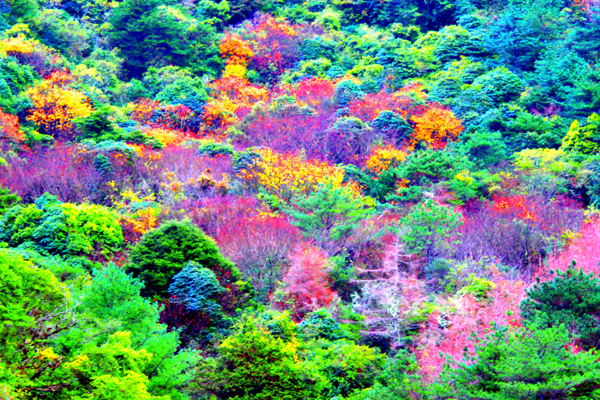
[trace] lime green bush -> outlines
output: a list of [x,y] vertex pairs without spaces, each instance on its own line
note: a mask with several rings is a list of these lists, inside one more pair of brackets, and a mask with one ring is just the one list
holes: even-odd
[[5,242],[12,248],[28,242],[32,243],[40,252],[52,255],[79,256],[85,256],[94,258],[109,257],[123,245],[123,235],[119,222],[119,216],[114,212],[100,205],[62,203],[54,196],[44,194],[34,204],[26,205],[17,205],[9,208],[0,220],[0,242]]
[[[218,347],[218,356],[213,359],[207,359],[199,365],[195,381],[198,391],[214,394],[221,399],[253,400],[262,399],[298,399],[317,398],[319,378],[314,371],[301,364],[299,348],[301,344],[295,332],[295,325],[286,315],[275,322],[244,314],[235,326],[233,333]],[[269,329],[269,324],[274,324],[273,328]]]
[[33,263],[26,261],[13,250],[0,249],[0,341],[0,388],[12,393],[18,398],[23,398],[29,387],[44,388],[59,384],[60,380],[54,375],[53,370],[60,365],[61,360],[48,345],[48,339],[72,325],[72,313],[68,312],[70,305],[70,294],[67,288],[59,283],[51,272],[37,268]]

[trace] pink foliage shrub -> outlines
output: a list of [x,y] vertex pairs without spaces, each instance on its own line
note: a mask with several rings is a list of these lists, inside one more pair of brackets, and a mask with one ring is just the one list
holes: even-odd
[[[157,193],[161,192],[161,184],[165,182],[165,176],[172,173],[172,179],[183,183],[198,179],[203,176],[209,177],[219,181],[223,181],[223,175],[230,176],[232,172],[232,162],[230,156],[218,155],[213,157],[200,154],[196,148],[176,146],[171,146],[164,149],[153,158],[136,158],[134,165],[134,181],[143,183],[145,190]],[[202,189],[201,185],[186,185],[184,189],[187,195],[193,198],[205,197],[214,193]]]
[[184,200],[178,203],[174,208],[178,210],[183,210],[186,217],[190,218],[194,224],[201,228],[206,234],[214,238],[219,237],[219,232],[223,232],[227,226],[236,226],[240,220],[247,219],[252,219],[261,206],[260,202],[255,196],[239,197],[227,195],[225,196],[218,196],[213,198],[189,199]]
[[257,116],[244,131],[246,137],[241,144],[245,147],[258,146],[269,146],[273,151],[281,153],[305,151],[308,157],[318,159],[321,161],[325,160],[323,153],[321,144],[318,136],[320,132],[325,132],[333,122],[333,112],[322,112],[315,115],[309,115],[297,114],[287,115],[283,118],[266,115]]
[[322,106],[327,104],[332,98],[335,92],[335,83],[329,80],[315,77],[307,79],[305,79],[299,82],[297,88],[291,91],[292,93],[300,102],[305,103],[312,107]]
[[102,195],[99,191],[102,181],[102,176],[94,167],[93,163],[88,160],[77,160],[74,154],[74,147],[56,146],[46,151],[40,151],[23,154],[21,159],[11,159],[9,167],[5,169],[0,178],[0,183],[15,192],[27,202],[32,202],[45,192],[57,196],[60,200],[68,202],[83,202],[87,200],[95,202],[102,202]]
[[299,55],[298,46],[305,36],[303,27],[298,25],[291,25],[286,22],[278,21],[269,15],[260,15],[245,26],[247,32],[242,36],[252,44],[252,48],[255,53],[250,62],[250,67],[263,73],[268,72],[267,80],[274,80],[287,69],[292,67],[299,59]]

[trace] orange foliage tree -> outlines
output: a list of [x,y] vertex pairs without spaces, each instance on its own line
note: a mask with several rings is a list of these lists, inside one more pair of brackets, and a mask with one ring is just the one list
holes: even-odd
[[250,60],[254,54],[249,44],[243,40],[237,35],[229,33],[228,32],[220,42],[219,49],[221,53],[221,57],[224,58],[226,63],[225,76],[236,76],[241,78],[245,77],[246,68]]
[[151,100],[144,98],[140,98],[136,102],[128,104],[131,109],[131,117],[142,124],[148,124],[151,122],[155,112],[160,109],[160,103],[157,101]]
[[82,93],[69,87],[73,79],[68,71],[54,71],[45,79],[27,91],[34,105],[29,112],[28,120],[34,122],[40,126],[44,132],[61,139],[70,139],[73,132],[73,120],[78,117],[87,117],[93,110],[90,99]]
[[413,115],[410,119],[415,125],[412,141],[412,145],[423,144],[432,148],[444,148],[447,142],[455,140],[464,129],[460,120],[454,116],[451,110],[442,107],[438,105],[431,106],[423,113],[419,115]]
[[135,102],[129,103],[128,107],[130,111],[131,118],[146,126],[143,130],[144,134],[157,140],[164,145],[180,144],[184,141],[196,136],[197,128],[194,124],[195,114],[191,109],[184,105],[162,105],[157,101],[141,98]]
[[226,61],[226,66],[223,77],[213,82],[210,86],[214,91],[214,96],[207,104],[202,118],[207,127],[215,133],[222,133],[232,124],[239,121],[238,112],[248,112],[254,103],[268,98],[268,93],[266,89],[252,84],[245,78],[247,65],[253,54],[252,50],[248,44],[236,35],[228,34],[221,41],[219,47],[222,56]]

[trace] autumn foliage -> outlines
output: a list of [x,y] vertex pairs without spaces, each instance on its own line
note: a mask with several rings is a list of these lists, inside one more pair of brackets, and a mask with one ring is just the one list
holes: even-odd
[[373,149],[365,164],[366,168],[375,173],[379,174],[391,168],[396,167],[406,159],[407,153],[404,151],[397,149],[390,145],[383,147],[378,147]]
[[300,157],[290,154],[278,154],[269,149],[262,149],[258,151],[262,159],[248,170],[244,169],[241,173],[245,180],[251,180],[256,179],[258,183],[268,192],[281,198],[288,199],[297,194],[307,194],[313,191],[319,183],[327,181],[331,182],[337,186],[341,186],[344,175],[343,170],[337,168],[328,163],[309,160],[304,160]]
[[332,301],[335,294],[329,287],[328,277],[326,273],[327,265],[327,257],[324,251],[316,247],[301,245],[290,255],[290,267],[283,279],[283,285],[279,293],[275,293],[272,301],[280,308],[286,309],[291,308],[293,316],[299,320],[308,313],[324,307],[328,307]]
[[0,140],[10,142],[22,142],[25,138],[23,133],[20,128],[19,120],[17,116],[11,115],[3,112],[3,111],[0,107]]
[[73,82],[73,78],[67,70],[53,72],[45,79],[28,91],[28,93],[32,100],[33,106],[27,119],[34,122],[40,126],[44,131],[58,139],[68,139],[73,133],[74,124],[73,120],[78,117],[87,117],[93,110],[90,99],[82,93],[68,86]]
[[428,147],[437,148],[444,148],[447,142],[454,141],[464,129],[460,120],[455,117],[451,110],[438,106],[433,106],[420,115],[415,115],[410,118],[415,125],[414,133],[412,143],[414,145],[421,143]]
[[566,271],[570,265],[571,261],[575,261],[577,268],[581,268],[584,272],[589,273],[600,274],[600,254],[597,250],[600,243],[600,222],[595,218],[591,218],[588,222],[584,224],[580,231],[576,234],[573,233],[574,238],[566,250],[550,257],[548,261],[548,265],[547,269],[539,271],[537,275],[544,280],[552,278],[547,272],[551,270],[557,270]]
[[459,362],[463,360],[465,352],[473,354],[475,343],[469,338],[473,334],[480,339],[493,329],[493,324],[508,325],[514,327],[521,326],[519,305],[525,297],[525,287],[523,282],[516,282],[497,276],[495,287],[486,294],[486,298],[476,298],[468,294],[450,300],[449,311],[433,311],[421,330],[418,346],[416,352],[421,374],[427,381],[432,382],[442,370],[447,356]]

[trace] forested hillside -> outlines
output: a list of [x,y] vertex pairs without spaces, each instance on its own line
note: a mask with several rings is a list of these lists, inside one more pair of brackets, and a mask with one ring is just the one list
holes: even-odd
[[593,1],[527,0],[161,0],[0,0],[0,399],[105,400],[269,400],[513,400],[600,399],[600,116],[600,12]]

